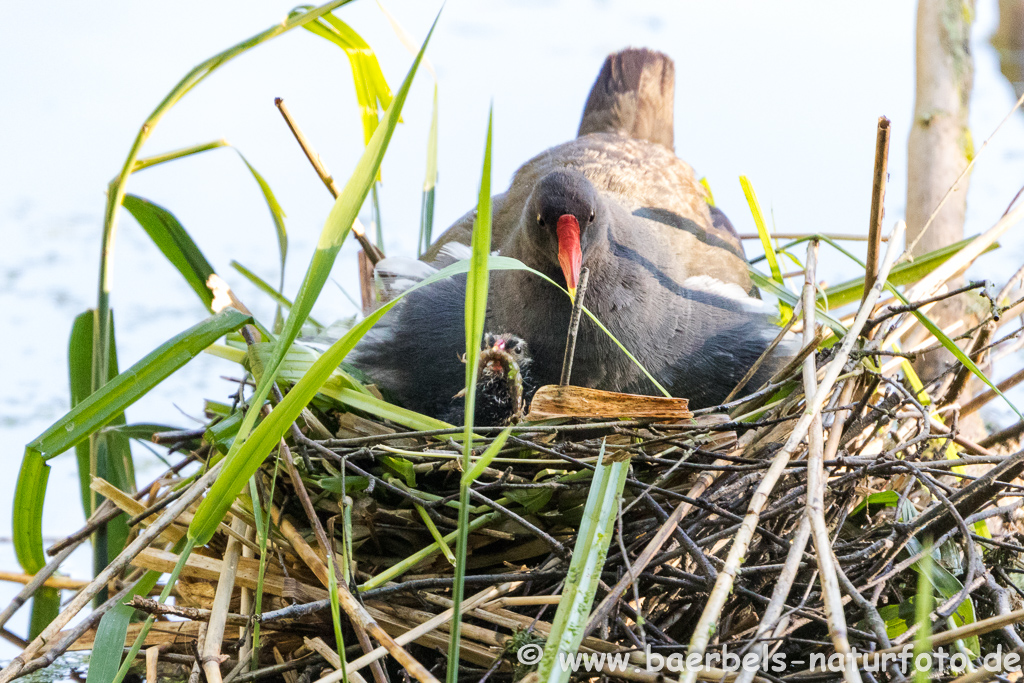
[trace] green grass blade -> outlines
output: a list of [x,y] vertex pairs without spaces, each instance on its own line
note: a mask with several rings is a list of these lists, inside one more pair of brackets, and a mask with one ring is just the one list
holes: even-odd
[[72,447],[109,422],[142,396],[220,337],[250,322],[251,317],[229,308],[197,324],[162,344],[123,373],[119,374],[57,421],[30,443],[28,447],[39,452],[46,460]]
[[[70,406],[73,408],[86,399],[91,393],[93,331],[95,312],[90,310],[76,316],[70,336],[68,350],[70,395]],[[90,444],[84,441],[75,446],[81,497],[84,517],[88,518],[93,512],[92,498],[94,494],[90,488],[91,470]]]
[[[384,76],[376,56],[367,42],[351,27],[333,14],[327,14],[316,21],[304,26],[307,30],[335,44],[344,51],[349,60],[352,71],[356,97],[360,108],[364,134],[364,144],[368,144],[378,124],[378,104],[381,109],[386,109],[390,106],[393,96]],[[297,8],[292,15],[300,14],[307,8]]]
[[[488,257],[490,252],[492,224],[491,181],[491,166],[493,115],[493,104],[489,115],[477,210],[471,237],[472,252],[467,280],[464,314],[465,318],[465,359],[464,442],[462,458],[462,472],[470,471],[477,381],[479,365],[476,361],[480,351],[484,329],[489,283]],[[463,479],[460,483],[460,502],[452,600],[453,615],[450,628],[447,676],[448,683],[457,683],[460,657],[461,619],[461,603],[463,598],[469,528],[469,484]]]
[[344,683],[348,681],[344,640],[341,625],[340,608],[338,598],[338,587],[337,578],[334,566],[334,552],[329,552],[327,560],[329,579],[329,596],[332,620],[336,642],[336,650],[341,661],[342,679]]
[[124,197],[123,205],[139,223],[171,264],[175,267],[209,310],[213,300],[213,294],[206,285],[207,280],[215,271],[184,228],[172,213],[166,209],[145,199],[129,194]]
[[422,255],[429,247],[432,241],[433,219],[437,179],[438,175],[437,166],[438,131],[438,88],[435,82],[433,98],[431,124],[428,136],[427,161],[423,192],[418,249],[418,257]]
[[[889,284],[900,286],[915,283],[930,273],[962,249],[975,238],[971,237],[915,258],[912,262],[906,262],[899,264],[893,268],[888,279]],[[831,308],[835,309],[861,299],[863,289],[864,277],[858,277],[827,288],[825,292]],[[864,264],[843,249],[834,245],[849,256],[863,268]],[[989,246],[986,251],[997,249],[1001,245],[997,243]]]
[[[26,448],[15,489],[12,522],[13,541],[17,560],[26,574],[35,574],[46,565],[42,533],[42,521],[43,507],[50,469],[39,452],[31,448]],[[60,606],[59,590],[42,587],[33,597],[29,637],[34,638],[57,616]]]
[[[401,87],[394,98],[382,124],[378,126],[352,174],[328,215],[315,252],[300,289],[280,335],[275,353],[259,382],[251,405],[261,405],[266,398],[288,349],[297,336],[330,274],[335,259],[371,187],[397,122],[413,79],[437,22],[436,18]],[[213,534],[231,502],[283,432],[278,433],[268,445],[254,433],[249,437],[259,411],[249,411],[227,457],[224,469],[200,507],[190,527],[189,536],[204,545]],[[262,438],[280,426],[273,416],[280,411],[275,409],[269,418],[263,422]],[[330,373],[326,372],[296,413],[301,410]],[[356,330],[368,330],[361,323],[341,339],[348,340]],[[335,365],[343,358],[350,348],[345,348]],[[376,320],[380,317],[375,315],[363,321]],[[248,438],[257,440],[250,448]],[[294,388],[282,405],[295,393]],[[346,345],[340,341],[331,347]],[[325,353],[321,361],[332,355]]]
[[776,256],[776,252],[771,242],[771,237],[767,229],[763,214],[751,183],[746,176],[740,176],[740,183],[754,219],[758,234],[774,280],[782,286],[783,278]]
[[218,140],[172,151],[150,157],[139,159],[135,162],[132,172],[138,172],[168,162],[208,151],[231,146],[225,139]]
[[468,486],[472,484],[483,472],[489,465],[501,450],[504,446],[511,431],[511,427],[508,427],[496,436],[492,442],[476,461],[474,461],[469,469],[464,472],[462,479],[462,484]]
[[269,185],[264,178],[252,165],[241,152],[236,149],[238,155],[244,163],[259,186],[272,217],[275,227],[278,243],[280,259],[280,278],[279,291],[283,291],[284,285],[285,269],[288,247],[288,240],[287,231],[284,220],[286,215]]
[[575,654],[579,649],[609,546],[614,535],[614,524],[619,508],[619,500],[628,474],[629,460],[607,462],[603,443],[598,463],[593,476],[583,517],[559,603],[538,669],[538,680],[544,683],[564,683],[569,680],[572,671],[559,665],[559,653]]
[[[96,632],[86,683],[105,683],[114,679],[118,670],[130,621],[135,612],[134,608],[122,603],[114,607],[102,617]],[[126,597],[126,602],[136,595],[147,596],[156,584],[161,574],[156,571],[149,571],[140,579]]]
[[[932,585],[929,578],[932,566],[931,548],[929,543],[926,553],[920,562],[922,570],[919,576],[916,600],[916,621],[918,629],[915,635],[914,648],[914,683],[928,683],[929,679],[932,648],[931,643],[931,635],[932,629],[930,615],[933,608],[933,598]],[[926,666],[921,667],[917,665],[918,657],[923,654],[929,655],[925,658]]]
[[[135,492],[134,466],[128,435],[114,431],[96,433],[89,441],[82,441],[75,446],[81,497],[85,517],[89,517],[103,499],[89,487],[93,476],[104,478],[123,491]],[[73,409],[87,399],[91,393],[95,312],[87,311],[76,317],[70,337],[68,353],[69,365],[70,404]],[[93,538],[95,571],[100,571],[107,565],[109,557],[116,557],[124,546],[129,530],[124,517],[119,517],[98,528]],[[109,381],[117,376],[116,339],[111,328],[107,369]],[[126,426],[126,420],[123,412],[114,416],[108,424],[114,428]],[[97,595],[97,604],[105,599],[105,591]],[[109,323],[113,327],[113,316]]]
[[[755,285],[777,297],[781,301],[791,306],[796,305],[799,301],[799,297],[753,268],[749,266],[748,271]],[[838,338],[846,334],[846,329],[839,321],[823,311],[816,308],[816,316],[817,320],[831,328]]]
[[[780,288],[785,289],[784,279],[776,255],[776,251],[772,244],[772,240],[765,223],[764,217],[752,185],[746,176],[740,176],[740,182],[756,225],[757,231],[769,265],[773,280],[777,283]],[[793,315],[793,306],[780,296],[779,303],[781,316],[784,323]]]

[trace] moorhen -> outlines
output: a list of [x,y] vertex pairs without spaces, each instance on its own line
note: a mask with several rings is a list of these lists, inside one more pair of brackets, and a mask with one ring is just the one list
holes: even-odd
[[[591,269],[586,305],[664,387],[696,408],[717,405],[727,396],[778,333],[773,308],[756,298],[739,238],[725,215],[708,207],[705,191],[689,166],[671,151],[674,66],[667,56],[645,49],[628,49],[608,57],[590,94],[577,138],[537,155],[516,172],[508,192],[493,197],[493,241],[503,256],[514,257],[574,292],[582,266]],[[431,415],[447,414],[452,386],[461,387],[465,275],[438,282],[413,293],[381,320],[382,326],[357,347],[353,360],[403,404]],[[530,344],[530,380],[535,387],[559,382],[572,301],[549,283],[525,271],[492,271],[486,329],[514,335]],[[573,371],[574,383],[607,390],[656,395],[657,391],[648,378],[593,322],[585,318],[580,326]],[[474,216],[471,211],[444,233],[426,254],[425,260],[442,260],[455,243],[468,244]],[[767,378],[793,349],[784,343],[747,386],[754,388]]]

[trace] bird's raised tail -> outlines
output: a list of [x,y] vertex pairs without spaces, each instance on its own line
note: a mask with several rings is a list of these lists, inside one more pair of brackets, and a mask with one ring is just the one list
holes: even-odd
[[674,62],[662,53],[646,49],[629,48],[608,56],[590,92],[577,136],[593,133],[615,133],[660,144],[673,150]]

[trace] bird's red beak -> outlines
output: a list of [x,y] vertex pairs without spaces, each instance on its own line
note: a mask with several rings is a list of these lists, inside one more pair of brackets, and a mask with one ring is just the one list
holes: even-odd
[[581,269],[582,253],[580,239],[580,226],[574,215],[567,214],[562,216],[558,219],[556,231],[559,245],[558,258],[564,274],[567,286],[571,298],[574,302]]

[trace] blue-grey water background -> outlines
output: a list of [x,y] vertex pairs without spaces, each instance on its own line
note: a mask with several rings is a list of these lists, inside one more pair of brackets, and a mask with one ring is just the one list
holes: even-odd
[[[574,135],[588,90],[606,54],[628,45],[656,47],[677,61],[676,149],[711,185],[716,199],[744,234],[755,231],[737,177],[748,175],[777,231],[863,233],[867,226],[876,120],[882,113],[893,120],[886,228],[903,215],[906,191],[906,144],[913,104],[915,3],[906,0],[851,3],[667,2],[605,0],[545,2],[448,0],[427,54],[439,80],[440,124],[436,227],[438,232],[475,203],[489,106],[494,106],[494,187],[504,188],[516,167],[531,156]],[[66,345],[72,319],[94,303],[105,185],[119,170],[140,124],[177,81],[198,62],[282,19],[292,5],[270,0],[190,2],[131,2],[35,4],[7,2],[0,11],[0,346],[0,450],[7,475],[0,480],[0,536],[9,536],[10,502],[24,445],[68,410]],[[359,158],[363,139],[347,60],[338,48],[299,29],[227,64],[168,113],[143,151],[148,155],[223,137],[240,149],[269,182],[289,217],[288,295],[296,291],[332,202],[272,106],[282,96],[336,177],[343,182]],[[259,190],[234,152],[222,149],[132,176],[128,190],[173,210],[217,270],[260,317],[270,321],[274,306],[227,265],[235,258],[270,281],[277,281],[278,258],[273,226]],[[122,369],[205,315],[200,303],[128,214],[122,212],[113,275],[119,356]],[[382,219],[388,254],[414,254],[434,81],[425,69],[418,75],[383,166]],[[979,159],[968,193],[967,235],[989,228],[1024,182],[1024,116],[1017,114]],[[238,375],[237,367],[203,355],[128,410],[128,420],[197,425],[204,397],[224,399],[232,388],[220,375]],[[1016,100],[988,41],[998,20],[995,0],[979,0],[972,44],[976,71],[970,119],[979,146]],[[375,2],[360,0],[338,11],[376,49],[388,81],[397,89],[411,61]],[[82,524],[74,461],[69,453],[54,459],[43,525],[46,539],[62,538]],[[1024,261],[1024,240],[1016,230],[972,274],[1002,282]],[[440,4],[418,0],[388,0],[387,6],[417,41],[422,40]],[[329,284],[313,315],[331,321],[355,312],[339,288]],[[333,278],[356,294],[355,248],[349,244],[338,257]],[[854,265],[828,255],[819,276],[833,284],[856,274]],[[140,483],[162,470],[156,458],[136,447]],[[72,577],[88,577],[88,553],[80,550],[65,567]],[[0,545],[0,570],[18,568],[8,537]],[[0,583],[0,604],[6,604],[20,586]],[[23,635],[27,624],[25,609],[9,626]],[[986,417],[1007,422],[1010,411],[996,407]],[[0,660],[18,651],[0,641]]]

